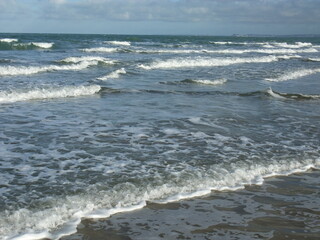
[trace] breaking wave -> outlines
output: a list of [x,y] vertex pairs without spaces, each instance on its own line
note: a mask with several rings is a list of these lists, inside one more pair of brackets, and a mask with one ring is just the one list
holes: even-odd
[[207,50],[204,52],[211,53],[230,54],[235,54],[254,53],[273,54],[287,54],[306,53],[313,53],[318,52],[318,50],[314,48],[309,48],[305,49],[247,49],[243,50],[235,49],[214,50]]
[[205,80],[197,79],[199,80],[187,79],[179,82],[182,83],[188,83],[195,84],[212,85],[221,85],[227,82],[227,80],[223,78],[222,79],[210,80]]
[[104,81],[110,79],[115,79],[120,77],[121,75],[126,74],[126,70],[123,68],[116,70],[104,76],[103,76],[96,79]]
[[96,56],[83,56],[79,57],[69,57],[61,60],[58,62],[72,63],[89,62],[100,62],[108,64],[114,64],[115,62],[116,61],[112,60],[102,57]]
[[43,72],[57,71],[66,70],[66,71],[73,70],[73,71],[77,70],[81,70],[86,68],[92,65],[96,65],[98,63],[96,62],[80,62],[82,63],[63,66],[54,65],[42,66],[20,66],[22,67],[14,66],[1,66],[0,69],[0,76],[7,76],[26,75],[30,75]]
[[301,100],[315,100],[320,99],[320,95],[301,94],[283,93],[278,92],[274,91],[270,88],[266,91],[270,96],[271,96],[278,99],[284,99]]
[[290,43],[292,44],[285,42],[245,42],[241,42],[223,41],[214,41],[209,43],[219,45],[256,45],[269,48],[275,48],[273,47],[284,48],[301,48],[312,47],[313,45],[312,43],[306,42],[300,42]]
[[118,51],[118,49],[116,48],[99,47],[98,47],[96,48],[88,48],[82,49],[82,51],[87,52],[98,52],[109,53],[113,53]]
[[130,46],[132,44],[130,42],[126,41],[106,41],[105,43],[111,44],[114,45],[126,46]]
[[53,47],[54,43],[39,42],[32,42],[31,44],[37,47],[41,48],[48,49]]
[[[49,204],[54,206],[33,212],[32,210],[22,209],[13,212],[7,216],[13,224],[7,223],[5,227],[8,232],[19,232],[20,229],[24,229],[28,226],[32,226],[29,232],[21,235],[16,235],[5,239],[17,240],[36,239],[57,239],[75,232],[78,225],[82,218],[106,218],[117,213],[136,210],[145,207],[148,201],[159,203],[167,203],[209,194],[213,191],[233,191],[244,188],[244,186],[251,184],[263,184],[265,178],[280,175],[287,175],[299,172],[304,172],[312,168],[318,168],[320,163],[319,160],[306,160],[301,162],[283,161],[278,162],[274,161],[270,165],[246,164],[234,164],[231,169],[227,169],[222,165],[207,169],[196,169],[195,173],[189,172],[188,179],[181,178],[179,182],[170,184],[154,185],[147,182],[142,188],[132,184],[120,184],[113,189],[96,192],[93,186],[91,193],[80,195],[73,195],[63,199],[54,199]],[[216,133],[215,139],[222,142],[230,139]],[[199,119],[189,119],[193,122],[199,122]],[[211,177],[201,177],[204,176],[209,176],[206,171],[209,171]],[[249,141],[245,137],[240,141]],[[178,175],[183,175],[183,173],[175,173]],[[32,218],[27,218],[32,214]],[[19,219],[29,219],[22,221]],[[16,229],[11,229],[13,225]]]
[[10,43],[14,42],[18,42],[18,39],[12,38],[2,38],[1,40],[0,38],[0,42]]
[[297,56],[275,56],[271,55],[271,56],[260,57],[244,58],[200,58],[202,57],[194,58],[176,58],[163,61],[157,61],[149,65],[145,65],[141,64],[139,67],[146,70],[159,69],[165,69],[182,68],[205,67],[222,66],[226,66],[234,64],[249,63],[264,63],[273,62],[277,61],[281,59],[288,59]]
[[320,58],[307,58],[306,60],[308,61],[315,62],[320,62]]
[[284,74],[283,75],[276,78],[266,78],[265,80],[273,82],[280,82],[284,81],[293,80],[304,77],[310,75],[315,74],[320,72],[320,68],[316,69],[306,69],[298,70],[293,72],[289,72]]
[[92,95],[99,92],[101,89],[101,87],[97,85],[92,85],[90,86],[65,86],[61,87],[43,88],[38,88],[30,90],[0,91],[0,103],[10,103],[22,101],[35,100],[39,100],[59,98],[75,97],[82,96]]
[[57,65],[35,66],[0,66],[0,76],[7,76],[26,75],[30,75],[43,72],[58,71],[73,71],[82,70],[87,68],[91,66],[97,65],[101,62],[107,64],[111,64],[115,63],[115,61],[100,57],[91,57],[87,56],[89,57],[71,57],[60,60],[59,62],[66,63],[71,63],[73,64],[63,65]]
[[24,43],[18,42],[18,39],[3,38],[5,39],[0,39],[0,44],[1,42],[0,49],[1,50],[26,50],[43,49],[49,49],[53,47],[55,43],[51,42],[34,42]]

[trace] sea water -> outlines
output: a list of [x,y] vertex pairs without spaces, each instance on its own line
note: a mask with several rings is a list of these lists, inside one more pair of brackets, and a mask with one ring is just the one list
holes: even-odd
[[320,37],[235,37],[91,35],[43,34],[0,34],[0,239],[56,239],[73,233],[82,218],[104,218],[118,212],[130,211],[145,206],[146,202],[165,203],[207,194],[214,190],[232,191],[250,184],[262,184],[266,177],[303,171],[320,166],[320,79]]

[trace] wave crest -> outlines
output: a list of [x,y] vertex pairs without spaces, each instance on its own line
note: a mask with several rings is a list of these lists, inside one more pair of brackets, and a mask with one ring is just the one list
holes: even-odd
[[44,88],[40,88],[24,91],[26,90],[18,90],[10,92],[6,91],[0,92],[0,103],[10,103],[22,101],[35,100],[52,99],[57,98],[61,98],[74,97],[92,95],[100,91],[101,87],[98,85],[91,85],[89,86],[66,86],[60,87]]
[[301,94],[283,93],[278,92],[274,91],[270,88],[266,91],[270,96],[271,96],[278,99],[284,99],[301,100],[315,100],[320,99],[320,95],[313,95]]
[[108,64],[112,64],[116,62],[114,61],[103,57],[95,56],[82,56],[80,57],[69,57],[61,60],[58,62],[72,63],[89,62],[102,62]]
[[96,48],[88,48],[82,49],[82,51],[87,52],[98,52],[109,53],[113,53],[118,51],[118,49],[116,48],[99,47],[98,47]]
[[223,78],[222,79],[210,80],[205,80],[197,79],[199,80],[187,79],[180,82],[182,83],[191,83],[195,84],[212,85],[221,85],[227,82],[227,80]]
[[18,39],[12,38],[2,38],[1,40],[0,38],[0,42],[10,43],[14,42],[18,42]]
[[41,48],[48,49],[53,47],[54,43],[40,42],[32,42],[31,44],[37,47]]
[[284,81],[293,80],[304,77],[310,75],[315,74],[320,72],[320,68],[316,69],[306,69],[298,70],[296,71],[283,74],[283,75],[276,78],[266,78],[265,80],[273,82],[280,82]]
[[129,46],[131,46],[131,43],[127,41],[106,41],[105,43],[111,44],[114,45]]
[[104,76],[103,76],[96,79],[104,81],[110,79],[115,79],[120,77],[120,75],[125,74],[126,74],[126,70],[123,68],[116,70]]
[[202,57],[194,58],[176,58],[163,61],[159,61],[155,62],[150,65],[145,65],[141,64],[139,67],[146,70],[159,69],[185,68],[202,67],[225,66],[234,64],[249,63],[265,63],[277,61],[284,58],[286,59],[294,57],[292,56],[275,56],[271,55],[263,57],[241,58],[200,58]]

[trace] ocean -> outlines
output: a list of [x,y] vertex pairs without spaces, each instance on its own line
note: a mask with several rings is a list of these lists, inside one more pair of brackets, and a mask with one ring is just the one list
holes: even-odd
[[[82,221],[112,218],[116,214],[130,213],[155,206],[168,206],[189,200],[237,193],[250,186],[263,186],[266,180],[276,176],[287,180],[293,174],[317,171],[320,167],[320,37],[168,36],[114,35],[26,34],[9,34],[1,33],[0,41],[0,239],[59,239],[76,233]],[[320,205],[318,191],[311,198]],[[311,212],[317,204],[310,204]],[[280,185],[272,188],[282,189]],[[159,233],[158,240],[164,236]]]

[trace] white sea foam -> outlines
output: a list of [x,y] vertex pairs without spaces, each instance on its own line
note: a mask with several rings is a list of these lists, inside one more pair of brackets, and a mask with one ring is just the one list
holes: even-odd
[[60,87],[44,88],[40,88],[28,90],[24,90],[6,91],[0,91],[0,103],[11,103],[20,101],[37,100],[50,99],[57,98],[76,97],[81,96],[92,95],[100,91],[101,87],[97,85],[91,85],[89,86],[66,86]]
[[31,44],[37,47],[42,48],[48,49],[53,47],[54,43],[40,42],[32,42]]
[[100,62],[96,61],[82,61],[80,62],[75,64],[65,65],[56,65],[36,66],[0,66],[0,76],[6,76],[25,75],[29,75],[43,72],[56,71],[73,71],[85,69],[89,67],[90,66],[96,65]]
[[223,79],[209,80],[191,80],[194,82],[199,84],[208,85],[219,85],[223,84],[227,82],[227,80],[222,78]]
[[113,48],[101,47],[98,47],[94,48],[90,48],[82,49],[82,51],[87,52],[95,52],[110,53],[117,52],[118,50],[118,48]]
[[260,57],[244,58],[203,58],[199,57],[195,58],[176,58],[163,61],[157,61],[149,65],[139,65],[139,67],[147,70],[156,69],[163,69],[182,68],[205,67],[222,66],[226,66],[234,64],[249,63],[265,63],[277,61],[282,58],[289,58],[292,56],[275,56],[271,55],[271,56]]
[[[318,52],[318,50],[314,48],[298,49],[284,49],[286,48],[278,49],[273,49],[275,48],[269,49],[242,49],[244,50],[238,49],[234,49],[212,50],[206,49],[202,48],[204,49],[145,49],[141,50],[137,49],[132,50],[133,52],[140,53],[150,53],[148,54],[157,53],[161,53],[170,54],[168,53],[177,54],[188,54],[192,53],[205,54],[205,53],[210,54],[239,54],[254,53],[273,54],[286,54],[307,53],[313,53]],[[104,51],[103,47],[101,51]]]
[[293,80],[304,77],[310,75],[315,74],[320,72],[320,68],[316,69],[306,69],[298,70],[293,72],[289,72],[284,74],[283,75],[276,78],[267,78],[264,80],[275,82],[279,82],[284,81]]
[[9,38],[2,38],[1,40],[0,38],[0,42],[10,43],[13,42],[17,42],[18,40],[19,39]]
[[280,95],[281,94],[275,93],[270,87],[267,91],[268,94],[273,97],[279,99],[284,99],[286,98]]
[[282,93],[274,92],[270,87],[267,91],[268,94],[273,97],[279,99],[292,99],[290,100],[297,99],[303,100],[310,99],[308,100],[312,99],[317,100],[315,99],[320,99],[320,95],[314,95],[300,94],[296,94]]
[[285,42],[282,43],[278,42],[273,42],[275,43],[270,43],[273,45],[277,47],[288,48],[295,48],[293,49],[299,48],[312,47],[312,43],[304,42],[296,42],[293,44],[289,44]]
[[96,79],[104,81],[110,79],[115,79],[120,77],[121,75],[126,74],[126,70],[123,68],[116,70],[104,76],[103,76]]
[[272,48],[273,49],[246,49],[242,50],[238,49],[234,49],[216,50],[208,50],[205,52],[210,53],[230,54],[235,54],[254,53],[275,54],[287,54],[306,53],[313,53],[318,52],[318,50],[314,48],[298,49],[288,49],[284,48],[280,49],[276,49]]
[[[271,162],[267,165],[250,164],[246,165],[242,163],[234,164],[231,169],[225,169],[223,165],[202,171],[211,171],[201,178],[201,173],[194,173],[194,177],[190,178],[192,174],[190,173],[182,185],[172,183],[168,183],[156,186],[146,184],[144,189],[129,183],[124,183],[112,191],[106,191],[92,192],[87,194],[69,196],[63,199],[57,199],[52,202],[55,206],[32,212],[31,210],[21,209],[11,213],[6,218],[9,222],[3,222],[3,226],[0,230],[0,236],[4,236],[4,240],[19,240],[49,238],[54,240],[76,232],[76,228],[82,218],[106,218],[116,213],[136,210],[145,206],[147,201],[165,203],[206,195],[215,190],[227,190],[232,191],[243,188],[246,184],[263,184],[264,178],[279,175],[287,175],[298,172],[304,172],[311,168],[318,168],[320,164],[319,159],[315,160],[305,160],[300,162],[290,161],[277,161]],[[27,228],[30,230],[25,234],[21,233]],[[180,175],[184,173],[180,171],[175,174]],[[117,204],[113,205],[116,200]]]
[[236,42],[226,41],[213,41],[215,42],[210,42],[210,43],[219,45],[223,45],[232,44]]
[[111,44],[114,45],[129,46],[131,45],[131,43],[127,41],[106,41],[105,43]]
[[290,48],[294,49],[312,47],[313,45],[314,44],[307,42],[300,42],[290,43],[292,44],[285,42],[240,42],[222,41],[214,41],[216,42],[211,42],[211,43],[219,45],[257,45],[262,46],[266,48]]
[[309,61],[320,62],[320,58],[308,58]]
[[72,63],[89,62],[102,62],[108,64],[114,64],[115,62],[116,61],[112,60],[102,57],[96,56],[82,56],[78,57],[69,57],[61,60],[58,62]]

